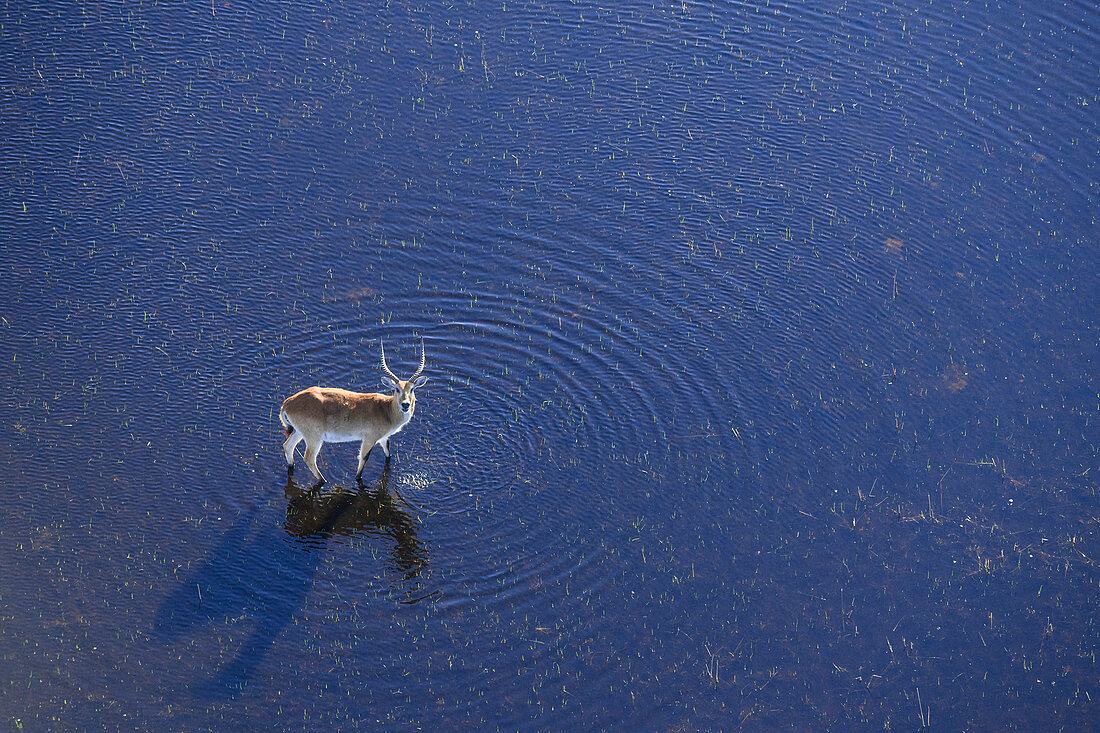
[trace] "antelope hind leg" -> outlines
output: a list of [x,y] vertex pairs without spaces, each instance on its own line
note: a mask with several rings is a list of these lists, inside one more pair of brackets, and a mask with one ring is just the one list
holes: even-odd
[[305,453],[305,461],[307,465],[321,484],[326,481],[318,468],[316,462],[319,451],[323,444],[323,440],[318,440],[314,442],[307,440],[307,445]]
[[294,455],[296,447],[304,438],[301,433],[296,430],[289,435],[284,443],[284,453],[288,466],[292,471],[294,464]]

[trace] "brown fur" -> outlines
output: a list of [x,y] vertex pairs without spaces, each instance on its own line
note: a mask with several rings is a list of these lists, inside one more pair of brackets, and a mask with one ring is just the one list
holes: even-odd
[[314,386],[300,391],[283,402],[282,411],[292,415],[301,415],[313,420],[322,420],[331,425],[365,424],[369,422],[384,422],[390,417],[395,406],[393,396],[376,393],[359,393],[337,388],[323,388]]

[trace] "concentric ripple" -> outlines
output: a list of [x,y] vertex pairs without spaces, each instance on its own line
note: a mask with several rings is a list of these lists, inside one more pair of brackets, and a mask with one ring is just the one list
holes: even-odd
[[638,461],[638,451],[662,432],[656,406],[637,385],[638,376],[646,371],[633,327],[616,322],[610,313],[560,299],[553,301],[485,293],[438,293],[431,296],[438,320],[424,331],[437,370],[444,370],[445,390],[429,389],[425,398],[431,402],[429,462],[456,485],[469,487],[475,493],[492,493],[501,487],[566,468],[571,475],[586,475],[594,459]]
[[[442,610],[461,613],[464,608],[537,607],[547,587],[574,588],[582,575],[585,596],[600,592],[610,575],[591,569],[604,562],[602,546],[585,540],[593,530],[624,531],[620,523],[676,501],[677,492],[659,490],[669,475],[680,481],[699,452],[725,455],[730,416],[720,414],[717,401],[700,397],[714,391],[716,363],[699,357],[699,346],[670,329],[658,348],[642,346],[655,341],[650,330],[668,330],[667,316],[638,323],[622,314],[637,313],[643,295],[594,297],[590,288],[522,292],[434,291],[384,303],[382,319],[347,315],[320,326],[301,348],[330,356],[318,378],[375,390],[378,336],[385,339],[389,366],[404,377],[418,359],[418,339],[424,338],[429,383],[419,392],[415,420],[394,443],[398,456],[389,486],[419,510],[420,535],[433,557],[447,559],[423,573],[417,586]],[[642,488],[634,493],[607,490],[623,482]],[[641,304],[641,312],[666,312],[658,303]]]

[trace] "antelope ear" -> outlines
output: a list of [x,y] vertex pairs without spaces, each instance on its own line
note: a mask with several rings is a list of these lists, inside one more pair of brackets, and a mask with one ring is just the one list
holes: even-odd
[[400,390],[399,386],[394,380],[387,376],[383,376],[381,380],[384,386],[388,387],[394,390]]
[[422,386],[429,381],[427,376],[420,376],[415,380],[413,385],[414,389]]

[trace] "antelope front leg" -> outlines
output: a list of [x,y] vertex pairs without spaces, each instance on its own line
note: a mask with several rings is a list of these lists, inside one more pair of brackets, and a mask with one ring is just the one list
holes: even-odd
[[393,454],[391,451],[389,438],[388,437],[381,442],[386,458],[386,463],[388,464]]
[[373,448],[374,444],[364,440],[361,445],[357,472],[356,477],[358,483],[362,484],[362,476],[364,469],[366,463]]

